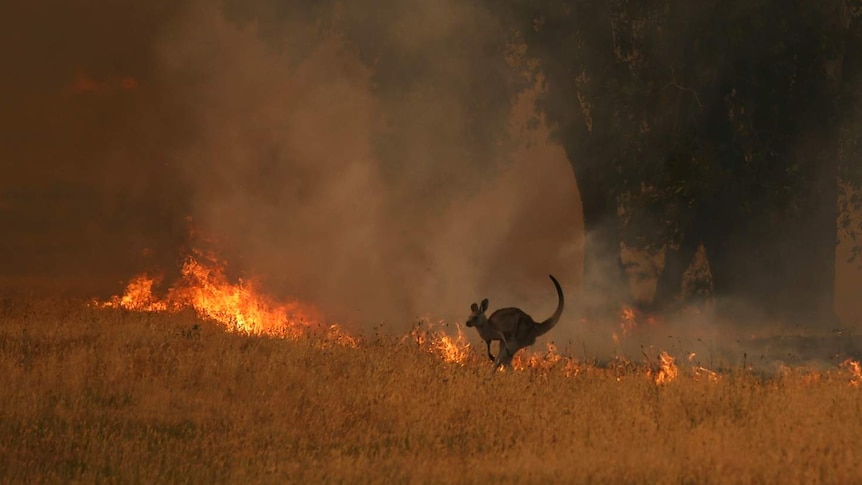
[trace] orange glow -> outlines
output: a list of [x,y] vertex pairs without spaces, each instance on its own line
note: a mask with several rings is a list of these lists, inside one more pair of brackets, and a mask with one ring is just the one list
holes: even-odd
[[619,317],[620,321],[619,332],[615,332],[611,335],[615,344],[619,344],[620,340],[628,335],[637,326],[636,315],[633,308],[624,305],[621,310]]
[[516,354],[512,361],[512,368],[516,371],[524,371],[529,369],[536,370],[546,373],[556,370],[562,372],[565,377],[573,377],[584,371],[586,367],[573,358],[562,355],[554,344],[549,342],[544,352],[538,352],[526,350],[520,352]]
[[73,79],[65,88],[69,92],[75,94],[98,93],[116,92],[117,90],[128,91],[136,90],[139,86],[139,80],[132,76],[110,77],[100,81],[95,79],[91,76],[83,69],[79,67]]
[[612,334],[613,343],[618,345],[622,340],[635,332],[647,329],[654,329],[664,324],[664,316],[660,314],[645,314],[637,309],[627,305],[622,305],[618,318],[619,322],[618,330],[615,330]]
[[862,367],[859,362],[848,358],[841,363],[839,367],[846,369],[851,375],[851,379],[849,381],[850,385],[857,387],[862,383]]
[[470,355],[470,344],[463,332],[460,325],[456,324],[457,333],[454,337],[442,330],[433,328],[446,325],[442,321],[434,325],[428,325],[424,329],[422,324],[416,326],[407,336],[417,343],[420,349],[435,355],[447,362],[462,364],[466,363]]
[[[253,282],[240,279],[236,284],[229,282],[224,272],[224,264],[211,256],[205,258],[199,253],[188,257],[182,267],[180,279],[169,289],[165,298],[161,299],[154,296],[152,291],[155,280],[144,275],[137,276],[131,280],[122,296],[116,296],[96,306],[120,308],[136,311],[179,311],[185,308],[192,308],[200,317],[218,322],[231,331],[296,338],[303,334],[311,327],[319,324],[317,313],[312,307],[297,302],[277,303],[257,290]],[[339,339],[346,341],[347,336],[338,328]]]
[[548,343],[545,352],[521,352],[517,354],[512,361],[512,365],[515,370],[522,371],[528,369],[534,369],[544,371],[549,371],[556,368],[561,369],[566,377],[571,377],[577,375],[583,368],[575,359],[561,355],[556,346],[552,343]]
[[326,334],[326,341],[333,342],[340,346],[354,348],[359,348],[360,344],[360,340],[357,338],[350,335],[338,324],[333,324],[328,327]]
[[[335,345],[352,348],[368,348],[364,339],[351,335],[339,325],[324,321],[320,313],[311,305],[295,301],[285,303],[276,301],[262,292],[254,281],[242,279],[231,281],[225,273],[226,263],[213,255],[194,250],[182,265],[180,276],[171,287],[158,291],[162,278],[141,274],[130,279],[123,294],[104,301],[93,301],[93,307],[112,308],[138,312],[179,312],[190,308],[201,318],[220,323],[227,331],[297,339],[311,334],[321,338],[312,340],[323,347]],[[473,351],[461,325],[456,322],[454,331],[443,321],[431,324],[425,321],[415,327],[401,339],[402,343],[415,342],[421,351],[426,352],[445,362],[461,365],[491,365],[484,356],[484,345],[480,357]],[[567,377],[577,376],[597,368],[560,353],[554,344],[548,343],[544,351],[523,350],[514,357],[511,368],[516,371],[534,370],[545,374],[561,372]],[[679,369],[674,357],[662,350],[656,362],[647,357],[647,369],[619,356],[605,369],[621,381],[623,375],[646,375],[657,385],[669,384],[679,376]],[[694,352],[688,352],[686,365],[694,379],[720,380],[721,376],[712,370],[696,365]],[[862,386],[862,366],[858,361],[847,359],[838,366],[850,374],[850,386]],[[624,336],[636,326],[636,312],[625,306],[621,312],[620,330]],[[808,373],[804,382],[811,385],[821,378],[820,373]]]
[[720,380],[720,375],[714,371],[701,366],[694,366],[692,369],[693,376],[697,379],[705,378],[711,382],[716,382]]
[[152,288],[156,280],[145,275],[138,275],[130,280],[122,296],[115,296],[106,302],[102,303],[96,305],[105,308],[121,308],[129,310],[146,312],[159,311],[163,311],[167,309],[167,303],[156,298],[152,293]]
[[67,88],[74,93],[79,94],[98,91],[99,87],[98,84],[85,72],[81,69],[79,69],[76,74],[75,78]]
[[548,370],[554,367],[562,358],[554,345],[549,342],[545,353],[531,352],[520,352],[516,354],[512,362],[513,368],[517,370],[524,370],[528,368]]
[[125,90],[133,90],[138,88],[139,84],[138,80],[136,78],[129,76],[120,79],[120,86]]
[[[711,382],[715,382],[719,381],[721,376],[716,372],[702,366],[698,365],[694,365],[691,367],[692,375],[696,381],[705,377],[707,379]],[[689,364],[692,364],[696,356],[696,352],[690,352],[687,357]]]
[[673,357],[663,351],[659,356],[659,367],[656,369],[650,369],[649,374],[657,385],[670,383],[678,376],[678,368]]

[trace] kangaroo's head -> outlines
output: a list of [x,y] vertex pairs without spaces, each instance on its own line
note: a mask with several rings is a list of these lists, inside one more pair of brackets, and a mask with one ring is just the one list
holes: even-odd
[[466,327],[481,327],[487,324],[488,320],[485,314],[489,303],[488,299],[483,299],[480,306],[475,303],[471,304],[471,313],[466,322]]

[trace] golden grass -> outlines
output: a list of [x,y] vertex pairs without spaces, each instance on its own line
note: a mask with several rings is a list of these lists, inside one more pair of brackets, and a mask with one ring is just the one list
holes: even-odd
[[77,303],[0,300],[0,483],[547,483],[862,483],[862,470],[858,442],[862,432],[862,389],[849,385],[847,370],[814,373],[797,370],[766,380],[739,371],[725,374],[717,381],[696,377],[681,367],[679,377],[668,385],[656,386],[641,365],[603,369],[587,366],[569,378],[561,368],[491,373],[482,345],[465,365],[448,364],[408,343],[387,337],[370,338],[357,349],[311,338],[295,341],[230,334],[189,314],[164,315],[84,308]]

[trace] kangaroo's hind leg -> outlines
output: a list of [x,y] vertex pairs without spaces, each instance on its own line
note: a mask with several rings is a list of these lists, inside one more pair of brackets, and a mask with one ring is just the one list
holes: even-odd
[[504,342],[501,342],[500,349],[498,353],[497,357],[494,362],[493,369],[494,371],[501,367],[506,368],[510,368],[512,367],[511,363],[513,358],[513,354],[509,348],[508,345],[504,345]]

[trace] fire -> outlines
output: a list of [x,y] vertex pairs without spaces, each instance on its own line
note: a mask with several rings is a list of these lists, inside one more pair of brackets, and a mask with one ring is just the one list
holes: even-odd
[[259,293],[251,281],[240,280],[238,284],[232,284],[228,282],[221,266],[205,265],[193,258],[188,258],[184,265],[182,271],[184,286],[173,288],[169,298],[173,297],[180,302],[185,302],[192,307],[203,317],[215,320],[229,326],[233,325],[236,330],[256,334],[273,334],[291,337],[299,336],[312,324],[316,323],[312,317],[312,311],[296,302],[281,304],[276,303]]
[[[716,372],[705,367],[698,365],[692,365],[691,368],[692,374],[695,379],[698,380],[705,376],[710,382],[716,382],[720,380],[721,376]],[[695,352],[690,352],[687,357],[689,364],[693,364],[696,354]]]
[[544,370],[549,370],[558,364],[563,358],[552,343],[548,343],[547,348],[545,353],[529,353],[521,352],[516,355],[512,362],[513,369],[522,370],[529,368]]
[[624,306],[621,310],[620,317],[623,323],[629,322],[633,325],[636,317],[634,309],[628,306]]
[[224,263],[211,256],[205,256],[198,252],[187,258],[183,265],[180,278],[163,299],[154,296],[152,290],[156,280],[145,275],[137,276],[130,281],[123,295],[114,297],[96,306],[111,308],[121,308],[136,311],[179,311],[185,308],[191,308],[201,317],[219,322],[230,330],[254,334],[273,335],[297,338],[318,322],[314,309],[298,302],[278,303],[259,292],[253,282],[240,279],[236,284],[230,282],[224,272]]
[[77,95],[97,93],[111,93],[119,90],[126,91],[134,91],[141,85],[136,77],[130,75],[109,77],[100,81],[95,79],[82,68],[76,70],[74,78],[66,87],[66,91]]
[[633,308],[624,305],[620,312],[620,329],[619,333],[615,332],[611,335],[615,344],[618,344],[621,339],[629,334],[637,325],[636,314]]
[[658,370],[650,369],[649,374],[657,385],[666,384],[671,382],[678,376],[678,368],[675,363],[675,359],[664,351],[663,350],[659,356],[660,361]]
[[418,324],[408,335],[416,342],[421,349],[433,354],[445,361],[460,364],[466,363],[469,358],[470,344],[463,332],[462,327],[456,323],[457,335],[453,337],[444,331],[433,328],[436,326],[443,326],[446,324],[442,321],[434,325],[429,325],[424,329],[422,323]]
[[561,369],[566,377],[571,377],[577,374],[583,370],[582,366],[573,358],[561,355],[554,343],[547,343],[545,352],[536,352],[528,353],[524,352],[518,353],[512,361],[512,365],[515,370],[522,371],[528,369],[535,369],[547,372],[555,368]]
[[711,382],[715,382],[719,381],[721,376],[716,372],[701,366],[695,366],[692,368],[692,372],[695,379],[699,379],[705,376]]
[[354,348],[359,348],[360,344],[360,340],[357,338],[350,335],[338,324],[331,324],[326,333],[326,341],[333,342],[340,346]]
[[[312,331],[319,331],[322,346],[335,345],[353,348],[363,348],[365,341],[348,333],[338,324],[324,326],[319,313],[312,306],[299,302],[277,302],[262,292],[254,281],[240,278],[235,283],[226,276],[226,263],[212,254],[193,249],[182,265],[180,277],[172,286],[159,294],[154,291],[162,279],[144,274],[136,276],[129,281],[123,294],[95,304],[99,308],[114,308],[140,312],[177,312],[187,309],[193,310],[199,317],[220,323],[229,331],[251,334],[295,338],[302,337]],[[485,362],[484,358],[477,360],[462,326],[456,322],[454,336],[444,321],[429,325],[426,319],[410,331],[401,341],[413,340],[423,352],[427,352],[446,362],[464,365],[470,362]],[[548,343],[545,352],[519,352],[513,360],[512,367],[519,371],[530,369],[542,372],[562,372],[567,377],[575,376],[589,369],[588,365],[580,363],[573,358],[561,354],[553,343]],[[665,352],[661,352],[658,365],[651,365],[646,374],[657,384],[669,383],[677,377],[678,371],[674,358]],[[637,325],[635,311],[625,306],[621,313],[620,331],[626,336]],[[853,372],[853,386],[862,383],[862,370],[858,362],[847,360],[843,365]],[[694,377],[705,375],[710,381],[720,378],[716,373],[701,367],[693,367]],[[689,357],[689,363],[694,357],[693,352]]]
[[664,321],[664,316],[659,314],[646,314],[628,305],[623,305],[620,310],[619,317],[619,330],[612,333],[612,337],[615,344],[619,344],[622,339],[641,327],[642,322],[646,324],[646,328],[654,328],[662,325]]
[[850,385],[857,387],[862,383],[862,367],[859,362],[848,358],[841,363],[839,367],[846,369],[851,375],[851,379],[849,381]]
[[123,308],[129,310],[146,312],[161,311],[167,310],[167,303],[156,298],[152,293],[153,286],[156,282],[156,280],[145,275],[138,275],[130,280],[122,297],[114,296],[108,301],[99,305],[100,307]]

